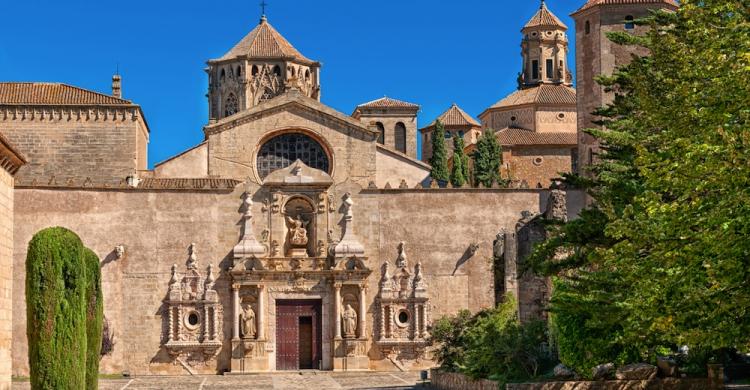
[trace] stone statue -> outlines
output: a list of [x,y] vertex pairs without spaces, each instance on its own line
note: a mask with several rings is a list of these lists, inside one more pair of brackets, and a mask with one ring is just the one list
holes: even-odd
[[304,246],[308,244],[307,230],[306,228],[310,221],[304,221],[301,215],[299,215],[295,218],[287,217],[287,222],[289,226],[289,231],[290,241],[292,245],[297,246]]
[[196,244],[192,242],[189,248],[189,258],[187,262],[187,267],[189,270],[193,270],[197,269],[197,263]]
[[505,252],[505,248],[506,230],[502,229],[496,236],[496,238],[493,244],[493,254],[495,258],[499,259],[504,257]]
[[248,305],[241,315],[240,321],[241,319],[242,332],[243,338],[248,339],[255,339],[257,330],[256,327],[256,317],[255,313],[250,305]]
[[177,265],[175,264],[174,263],[171,269],[171,277],[169,286],[169,290],[172,291],[176,290],[180,288],[180,283],[177,271]]
[[350,304],[347,304],[346,308],[342,314],[343,324],[343,329],[344,337],[348,339],[352,338],[356,338],[357,319],[357,315],[356,311],[352,308]]
[[398,245],[398,253],[399,251],[398,257],[396,261],[396,267],[399,268],[403,268],[407,267],[407,257],[405,251],[405,242],[401,241]]

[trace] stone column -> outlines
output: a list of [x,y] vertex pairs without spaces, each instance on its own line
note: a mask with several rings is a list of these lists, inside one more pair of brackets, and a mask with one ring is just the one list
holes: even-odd
[[366,339],[366,319],[367,321],[366,314],[367,310],[366,309],[366,284],[363,283],[360,287],[360,295],[359,312],[358,331],[360,339]]
[[239,322],[240,310],[239,285],[235,284],[232,286],[233,294],[233,340],[240,340],[240,326]]
[[168,342],[170,342],[175,339],[174,338],[175,321],[174,320],[174,312],[175,308],[174,307],[170,307],[168,308],[169,312],[168,320],[169,326],[169,331],[167,332],[168,336]]
[[335,302],[334,303],[335,329],[335,339],[341,339],[341,315],[340,311],[341,297],[341,290],[342,284],[338,282],[334,284],[335,293],[334,298]]
[[258,285],[258,313],[257,317],[258,319],[257,340],[265,340],[265,314],[266,316],[265,307],[265,285]]

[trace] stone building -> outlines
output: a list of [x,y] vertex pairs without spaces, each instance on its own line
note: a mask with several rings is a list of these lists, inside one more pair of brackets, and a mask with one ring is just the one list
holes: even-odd
[[444,125],[445,131],[445,143],[449,158],[452,157],[452,153],[454,149],[452,139],[456,134],[463,139],[465,145],[471,145],[476,143],[482,132],[481,125],[470,115],[454,103],[450,108],[440,115],[431,124],[419,130],[423,138],[422,147],[422,161],[428,162],[432,156],[432,135],[439,120]]
[[[27,244],[35,233],[50,226],[64,226],[76,232],[101,258],[105,316],[114,339],[114,350],[101,361],[102,372],[141,375],[235,374],[282,370],[408,370],[431,366],[430,333],[432,321],[463,309],[476,311],[493,306],[501,293],[517,294],[522,319],[542,316],[548,285],[520,274],[518,265],[543,234],[536,223],[543,212],[561,218],[574,218],[583,204],[582,193],[550,188],[441,188],[427,181],[430,167],[416,157],[418,105],[385,98],[356,106],[352,116],[337,111],[321,102],[320,64],[299,53],[265,18],[221,59],[209,61],[209,111],[203,142],[147,170],[146,155],[149,129],[140,107],[122,98],[121,79],[114,77],[112,96],[61,84],[0,83],[0,130],[30,159],[26,167],[8,166],[18,171],[13,200],[12,374],[28,375],[24,275]],[[518,111],[519,131],[541,138],[567,132],[576,110],[566,111],[571,95],[564,57],[564,31],[543,5],[539,24],[527,25],[524,32],[562,34],[526,42],[528,63],[554,58],[552,76],[531,74],[509,103],[488,110],[482,120],[486,127],[501,124]],[[541,148],[544,157],[573,146],[536,139],[512,144]],[[1,256],[0,261],[0,350],[3,354],[3,301]],[[456,107],[444,119],[458,113],[474,132],[477,122]]]
[[14,273],[13,262],[14,244],[13,240],[14,216],[14,176],[20,167],[26,163],[26,159],[9,141],[5,136],[0,133],[0,262],[0,390],[11,390],[12,357],[11,350],[13,335],[13,277]]

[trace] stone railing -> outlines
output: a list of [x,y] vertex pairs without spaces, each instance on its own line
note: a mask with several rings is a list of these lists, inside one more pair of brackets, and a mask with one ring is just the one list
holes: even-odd
[[498,382],[489,380],[474,380],[462,374],[441,371],[436,369],[432,369],[430,375],[431,387],[440,390],[499,390],[500,386]]

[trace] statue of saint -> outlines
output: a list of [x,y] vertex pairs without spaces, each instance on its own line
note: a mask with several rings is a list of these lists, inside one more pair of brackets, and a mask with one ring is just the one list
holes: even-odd
[[304,221],[301,215],[299,215],[295,218],[287,217],[287,222],[289,227],[289,231],[290,241],[292,245],[297,246],[304,246],[308,244],[307,230],[306,228],[310,221]]
[[255,339],[256,335],[256,317],[255,313],[250,305],[248,305],[241,315],[242,334],[244,339]]
[[356,338],[357,319],[357,315],[356,311],[352,308],[350,304],[347,304],[346,308],[342,314],[343,324],[344,337],[348,339],[352,338]]

